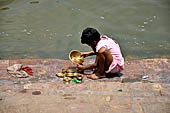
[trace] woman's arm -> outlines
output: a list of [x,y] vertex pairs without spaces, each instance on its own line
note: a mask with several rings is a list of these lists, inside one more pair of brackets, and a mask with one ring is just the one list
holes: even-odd
[[98,57],[96,56],[95,62],[92,64],[85,66],[81,65],[77,65],[78,71],[81,72],[85,70],[92,69],[97,67]]
[[81,52],[81,56],[87,57],[90,56],[95,55],[97,54],[93,51],[88,51],[90,52]]
[[78,71],[81,72],[85,70],[92,69],[96,67],[97,65],[95,63],[85,66],[81,65],[77,65]]

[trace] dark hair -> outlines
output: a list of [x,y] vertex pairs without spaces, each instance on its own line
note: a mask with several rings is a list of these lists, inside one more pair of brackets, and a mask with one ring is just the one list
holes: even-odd
[[93,28],[87,27],[87,28],[83,30],[81,38],[81,43],[84,44],[90,44],[94,41],[96,41],[100,40],[100,34],[97,30]]

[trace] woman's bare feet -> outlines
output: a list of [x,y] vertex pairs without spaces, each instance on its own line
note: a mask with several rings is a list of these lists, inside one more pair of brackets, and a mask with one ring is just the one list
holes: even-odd
[[93,75],[87,75],[87,78],[94,80],[101,79],[101,78],[105,78],[107,76],[98,76],[95,74],[91,74]]

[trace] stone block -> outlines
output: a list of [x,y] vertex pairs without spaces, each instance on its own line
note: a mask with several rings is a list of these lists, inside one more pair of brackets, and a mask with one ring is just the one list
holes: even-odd
[[9,60],[10,65],[16,64],[29,65],[36,65],[40,63],[40,60],[38,59],[19,59],[17,60]]
[[9,65],[9,60],[0,60],[0,72],[2,70],[6,70]]

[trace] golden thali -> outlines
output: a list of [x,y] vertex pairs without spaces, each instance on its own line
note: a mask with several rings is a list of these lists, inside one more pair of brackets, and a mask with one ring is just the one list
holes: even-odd
[[73,63],[78,64],[82,64],[84,62],[84,58],[85,57],[81,56],[81,52],[77,50],[72,50],[69,54],[69,58]]
[[79,84],[81,82],[84,76],[81,74],[76,72],[72,69],[62,69],[62,72],[57,73],[56,76],[60,78],[63,78],[63,82],[66,84],[67,84],[71,83],[69,82],[73,80],[75,81],[79,81]]

